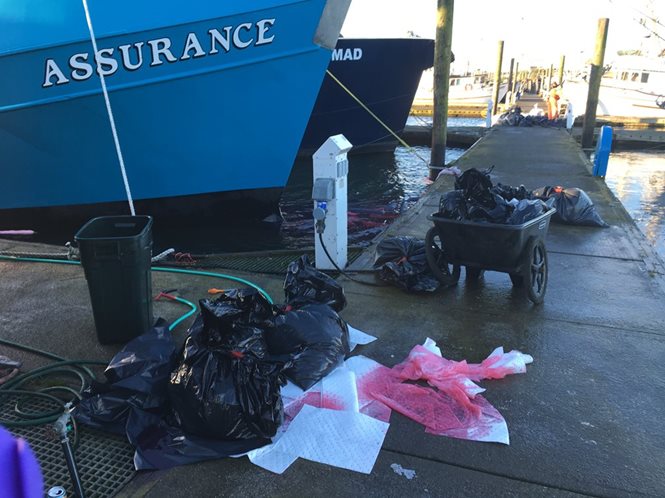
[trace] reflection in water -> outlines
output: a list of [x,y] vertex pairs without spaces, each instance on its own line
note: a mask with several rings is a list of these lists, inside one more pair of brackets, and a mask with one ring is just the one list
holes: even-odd
[[[413,147],[414,151],[398,146],[394,152],[352,155],[349,159],[348,207],[349,213],[349,245],[364,245],[385,229],[389,223],[407,208],[416,202],[427,186],[428,162],[431,150],[427,147]],[[303,159],[296,162],[280,204],[285,220],[281,229],[282,247],[289,248],[311,247],[313,243],[313,231],[311,191],[312,185],[312,161]],[[449,162],[463,155],[464,149],[449,148],[446,152],[446,161]]]
[[665,258],[665,151],[655,149],[650,151],[638,152],[619,152],[611,154],[606,180],[607,184],[621,201],[626,209],[650,242],[655,246],[658,253]]
[[[298,249],[314,246],[311,193],[312,189],[312,158],[297,160],[283,194],[280,207],[285,219],[284,224],[255,222],[251,223],[233,223],[233,213],[219,212],[220,226],[171,226],[166,224],[153,231],[155,253],[171,247],[181,252],[204,253],[239,252],[280,249]],[[348,195],[349,215],[349,245],[365,245],[385,229],[399,214],[416,202],[427,186],[428,164],[431,150],[427,147],[414,147],[415,152],[400,146],[393,152],[350,155]],[[30,240],[62,245],[72,239],[73,231],[67,230],[26,238]],[[459,158],[465,149],[448,148],[446,154],[446,162]]]

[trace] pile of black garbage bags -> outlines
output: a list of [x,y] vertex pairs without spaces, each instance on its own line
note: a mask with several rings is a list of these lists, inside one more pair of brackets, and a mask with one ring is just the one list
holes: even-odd
[[522,114],[522,109],[518,106],[514,106],[500,115],[497,121],[497,125],[508,126],[531,127],[537,126],[544,127],[552,127],[561,128],[566,126],[566,120],[559,118],[550,121],[547,115],[542,115]]
[[[453,220],[514,225],[522,225],[552,209],[556,209],[552,219],[562,223],[604,227],[608,226],[597,213],[592,201],[584,191],[578,188],[544,187],[531,191],[522,186],[514,187],[498,183],[494,185],[490,176],[493,168],[483,171],[473,168],[465,171],[455,179],[455,189],[441,196],[439,206],[438,216]],[[378,278],[383,281],[409,292],[419,293],[436,291],[443,284],[431,272],[426,255],[425,240],[406,236],[398,236],[383,239],[378,243],[374,267]]]
[[241,454],[269,443],[283,421],[283,406],[280,391],[287,378],[306,390],[342,363],[349,352],[348,327],[338,314],[346,305],[344,290],[334,280],[311,266],[304,255],[289,266],[284,285],[286,303],[282,306],[274,306],[257,290],[250,288],[228,291],[216,300],[200,300],[201,312],[189,330],[183,348],[177,346],[165,322],[160,320],[154,328],[128,343],[111,361],[105,371],[106,382],[91,385],[74,411],[75,419],[89,426],[125,435],[136,450],[134,461],[136,469],[162,469],[212,458]]
[[438,215],[445,218],[461,221],[485,222],[514,225],[521,225],[551,209],[556,209],[553,220],[569,224],[604,227],[608,226],[598,214],[589,196],[579,188],[543,187],[529,192],[523,185],[514,187],[498,183],[494,185],[490,177],[493,168],[483,171],[472,168],[463,172],[455,181],[455,189],[441,196]]

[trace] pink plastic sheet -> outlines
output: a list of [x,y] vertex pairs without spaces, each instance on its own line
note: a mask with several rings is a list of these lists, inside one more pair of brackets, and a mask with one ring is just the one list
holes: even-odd
[[23,235],[33,235],[36,233],[32,230],[0,230],[0,235],[14,236]]
[[[502,348],[497,348],[482,362],[478,364],[449,360],[440,356],[433,342],[428,342],[429,347],[421,346],[414,347],[406,360],[391,369],[377,365],[358,376],[358,393],[360,398],[367,397],[379,402],[378,406],[393,409],[424,425],[429,433],[471,440],[509,443],[507,426],[501,414],[480,394],[485,390],[474,382],[486,379],[499,379],[508,375],[526,372],[526,365],[534,359],[515,350],[505,354]],[[414,384],[407,381],[426,381],[430,387]],[[371,406],[371,402],[364,405]]]

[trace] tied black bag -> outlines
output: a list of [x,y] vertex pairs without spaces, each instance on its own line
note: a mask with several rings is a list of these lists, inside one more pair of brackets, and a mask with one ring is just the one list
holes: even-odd
[[171,375],[169,386],[169,396],[176,421],[186,432],[200,436],[228,440],[267,438],[274,436],[283,419],[283,407],[280,390],[285,381],[282,372],[285,366],[284,362],[270,360],[261,327],[272,315],[272,305],[259,293],[251,288],[228,292],[216,301],[204,300],[200,302],[201,314],[192,326],[184,347],[180,362]]
[[310,262],[307,255],[303,255],[297,260],[289,264],[284,284],[284,288],[286,303],[295,309],[308,304],[327,304],[337,312],[341,312],[347,303],[343,287],[332,278],[316,269]]
[[596,210],[592,200],[584,190],[577,188],[548,187],[533,190],[533,197],[544,201],[548,207],[556,208],[556,212],[553,216],[553,220],[567,224],[587,226],[593,226],[605,228],[610,227],[601,217]]
[[374,264],[374,269],[378,271],[378,277],[382,280],[393,284],[409,292],[434,292],[440,287],[440,283],[432,273],[426,259],[425,246],[424,240],[403,236],[385,238],[377,245],[377,258]]

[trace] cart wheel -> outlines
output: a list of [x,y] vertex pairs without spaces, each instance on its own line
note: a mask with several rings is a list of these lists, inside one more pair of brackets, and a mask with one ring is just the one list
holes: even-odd
[[480,268],[476,267],[465,266],[465,271],[467,281],[468,280],[477,280],[484,274],[484,270]]
[[427,261],[430,268],[435,277],[442,283],[446,285],[455,285],[459,280],[461,271],[459,265],[455,265],[449,264],[446,258],[445,251],[440,235],[436,227],[431,227],[426,234],[425,245],[425,249]]
[[524,280],[522,275],[518,273],[509,273],[510,279],[514,287],[519,288],[523,287],[524,283]]
[[547,286],[548,277],[547,256],[547,252],[544,243],[541,239],[533,237],[529,240],[525,254],[525,259],[523,267],[523,278],[527,297],[535,304],[540,304],[543,302]]

